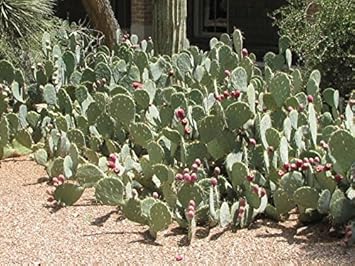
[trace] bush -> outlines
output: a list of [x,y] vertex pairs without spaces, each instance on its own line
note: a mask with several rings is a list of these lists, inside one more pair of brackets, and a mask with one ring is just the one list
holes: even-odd
[[19,72],[6,61],[0,61],[1,96],[0,101],[0,151],[15,141],[35,151],[34,156],[37,162],[45,167],[54,187],[48,199],[53,207],[75,204],[86,188],[93,188],[98,203],[119,206],[126,217],[135,222],[148,225],[152,236],[165,229],[174,221],[188,229],[188,237],[192,240],[197,224],[237,228],[247,227],[257,216],[263,214],[278,220],[285,218],[293,208],[297,208],[302,222],[311,222],[327,217],[337,226],[349,225],[348,244],[355,240],[355,224],[350,222],[355,219],[355,179],[354,170],[355,146],[353,113],[349,104],[344,116],[339,109],[339,92],[329,88],[320,93],[320,72],[316,70],[308,76],[302,76],[300,71],[291,68],[291,52],[287,47],[288,38],[281,38],[279,54],[269,53],[265,56],[265,67],[261,70],[255,63],[256,57],[243,49],[241,31],[235,30],[232,37],[224,33],[220,40],[213,38],[207,53],[194,46],[171,56],[155,56],[152,40],[139,41],[137,36],[126,36],[125,41],[111,49],[100,45],[86,49],[93,39],[81,33],[69,35],[63,33],[63,41],[54,43],[49,34],[44,34],[45,59],[33,67],[34,83],[24,85]]
[[41,40],[43,32],[54,28],[54,20],[52,16],[53,12],[54,0],[3,0],[0,4],[0,58],[5,58],[17,65],[23,64],[32,56],[36,56],[41,51]]
[[296,0],[288,0],[289,3],[277,10],[274,14],[276,18],[275,24],[280,28],[281,35],[286,35],[290,37],[293,50],[298,54],[300,63],[304,65],[306,71],[308,75],[312,69],[319,69],[323,75],[322,86],[332,86],[340,90],[343,95],[348,93],[355,87],[354,68],[355,52],[354,45],[355,33],[353,23],[355,19],[354,4],[354,0],[341,0],[337,1],[329,0],[318,0],[314,1]]

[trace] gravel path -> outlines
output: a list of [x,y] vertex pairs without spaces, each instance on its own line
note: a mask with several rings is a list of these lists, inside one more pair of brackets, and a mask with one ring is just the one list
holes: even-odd
[[[0,171],[0,265],[17,264],[80,264],[99,265],[123,263],[156,265],[167,264],[210,264],[219,265],[226,263],[243,264],[247,263],[288,264],[342,264],[355,265],[355,248],[347,249],[342,247],[339,240],[329,238],[322,230],[320,226],[313,226],[309,228],[297,228],[295,217],[284,223],[279,224],[265,221],[257,221],[253,226],[252,230],[241,230],[235,233],[229,231],[223,232],[218,227],[208,232],[202,229],[199,230],[198,238],[189,246],[184,245],[185,241],[185,234],[175,227],[161,234],[156,242],[149,241],[146,237],[146,227],[134,224],[122,218],[112,207],[96,206],[91,202],[92,198],[90,191],[83,196],[82,200],[75,206],[62,209],[52,214],[45,206],[47,186],[45,182],[37,182],[45,177],[45,171],[33,162],[22,158],[12,160],[2,161]],[[183,259],[178,263],[175,255],[181,255]]]

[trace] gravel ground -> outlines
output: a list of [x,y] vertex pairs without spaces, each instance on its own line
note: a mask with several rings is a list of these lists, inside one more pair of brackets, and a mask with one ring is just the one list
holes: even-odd
[[[314,264],[355,265],[355,248],[344,248],[338,239],[330,238],[318,224],[308,228],[298,228],[295,217],[291,216],[291,220],[278,224],[266,221],[257,221],[250,230],[241,230],[236,233],[215,228],[209,232],[202,228],[198,230],[198,238],[189,246],[185,245],[186,235],[175,226],[160,235],[156,242],[149,241],[146,235],[147,228],[130,222],[122,218],[114,208],[105,206],[95,206],[92,202],[92,193],[87,192],[76,206],[65,208],[51,214],[46,205],[46,192],[47,184],[41,181],[46,175],[44,169],[23,157],[13,160],[2,161],[0,171],[0,265],[17,264],[78,264],[101,265],[122,263],[155,265],[168,264],[204,264],[220,265],[224,263],[243,264]],[[176,255],[182,256],[182,261],[176,262]]]

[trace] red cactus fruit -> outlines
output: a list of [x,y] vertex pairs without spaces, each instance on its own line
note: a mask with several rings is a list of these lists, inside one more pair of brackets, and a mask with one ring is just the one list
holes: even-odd
[[309,163],[309,161],[308,157],[304,157],[303,159],[303,163]]
[[195,163],[193,163],[191,167],[193,172],[197,172],[199,168],[199,165]]
[[137,81],[135,81],[132,83],[132,87],[135,89],[139,89],[143,88],[143,84]]
[[266,195],[266,191],[263,187],[261,190],[260,188],[260,197],[264,197]]
[[178,181],[182,181],[184,178],[182,174],[178,173],[175,175],[175,179]]
[[193,206],[195,209],[196,205],[196,204],[194,200],[190,200],[188,204],[189,206]]
[[330,163],[326,163],[324,168],[325,168],[326,171],[330,171],[332,169],[333,165]]
[[195,207],[191,205],[189,205],[187,209],[187,211],[191,211],[195,212]]
[[198,165],[198,167],[200,167],[202,162],[201,161],[198,157],[197,159],[195,159],[194,163]]
[[182,125],[185,126],[188,124],[188,119],[186,117],[182,119],[181,122]]
[[239,98],[241,94],[240,90],[236,89],[234,92],[234,98],[237,99]]
[[303,160],[299,159],[298,160],[297,158],[296,163],[297,168],[301,168],[303,165]]
[[314,158],[310,157],[312,158],[309,158],[309,163],[313,165],[315,162]]
[[223,93],[224,97],[227,98],[231,95],[230,94],[226,89]]
[[190,171],[190,169],[188,168],[184,168],[183,170],[183,174],[191,172]]
[[320,163],[320,158],[319,157],[315,157],[314,160],[315,163]]
[[195,173],[193,173],[189,176],[191,176],[191,182],[196,182],[198,178],[197,174]]
[[248,182],[253,182],[255,178],[253,175],[248,175],[246,178]]
[[108,161],[107,164],[108,168],[113,169],[117,166],[116,165],[115,162],[111,161]]
[[259,194],[259,186],[257,185],[253,185],[252,187],[252,191],[256,194]]
[[157,192],[153,192],[152,195],[154,199],[158,199],[159,198],[159,194]]
[[182,108],[178,108],[175,112],[176,117],[180,119],[180,120],[184,119],[186,114],[185,115],[185,110]]
[[218,183],[218,182],[217,178],[213,177],[210,179],[210,183],[214,188]]
[[278,176],[281,177],[286,174],[285,173],[283,170],[282,170],[278,170]]
[[307,101],[310,103],[313,103],[314,99],[312,95],[308,95],[307,97]]
[[302,168],[303,171],[305,171],[309,169],[310,169],[310,164],[308,162],[304,162],[306,163],[303,163]]
[[229,77],[231,74],[232,73],[228,70],[225,70],[224,72],[225,76]]
[[315,171],[318,173],[320,173],[324,171],[325,170],[325,166],[321,165],[317,165],[315,168]]
[[289,171],[291,167],[290,163],[287,162],[283,164],[283,168],[285,171]]
[[192,180],[191,175],[189,173],[185,173],[183,176],[185,182],[190,183]]
[[65,176],[62,174],[61,174],[57,177],[58,183],[60,183],[61,184],[65,182]]
[[221,170],[217,165],[214,169],[213,175],[214,174],[215,176],[219,176],[221,172]]
[[176,258],[175,256],[176,261],[182,261],[183,259],[184,258],[180,255],[176,255]]
[[336,174],[335,177],[334,176],[336,182],[339,183],[343,180],[343,176],[339,174]]
[[116,162],[117,158],[117,155],[113,153],[112,152],[109,156],[109,161]]
[[249,53],[247,49],[245,48],[243,48],[241,52],[242,52],[242,56],[245,57],[249,56]]
[[192,220],[194,218],[195,214],[195,212],[191,210],[189,211],[187,211],[186,216],[188,220]]
[[257,145],[256,144],[256,140],[254,138],[250,138],[249,140],[249,144],[253,146]]
[[287,109],[288,113],[289,112],[293,111],[293,107],[292,106],[288,106]]
[[298,169],[298,168],[296,164],[297,163],[291,163],[290,166],[292,171],[294,171]]
[[191,134],[191,130],[192,131],[190,127],[186,126],[184,129],[184,133],[187,135]]

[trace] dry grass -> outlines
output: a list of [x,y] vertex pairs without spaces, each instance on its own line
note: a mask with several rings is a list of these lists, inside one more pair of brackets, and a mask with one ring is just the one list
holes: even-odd
[[[114,208],[105,206],[95,206],[92,202],[91,192],[85,193],[79,203],[72,207],[62,209],[52,214],[45,206],[47,186],[45,182],[38,182],[45,174],[44,170],[33,162],[21,158],[14,160],[3,161],[0,170],[0,264],[80,264],[115,264],[122,263],[158,265],[163,264],[183,263],[192,264],[219,264],[227,263],[242,264],[248,263],[283,264],[350,264],[355,265],[355,248],[347,249],[342,247],[339,240],[331,238],[323,231],[322,226],[316,225],[306,228],[298,228],[294,215],[286,222],[278,224],[266,221],[257,221],[250,230],[241,230],[236,233],[215,228],[209,232],[201,227],[198,232],[198,237],[190,246],[186,246],[185,233],[174,227],[161,234],[156,242],[149,241],[146,234],[146,227],[134,224],[122,218]],[[183,255],[183,260],[179,262],[175,260],[176,255]]]

